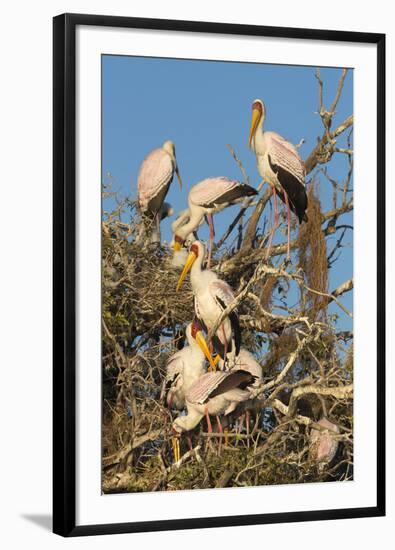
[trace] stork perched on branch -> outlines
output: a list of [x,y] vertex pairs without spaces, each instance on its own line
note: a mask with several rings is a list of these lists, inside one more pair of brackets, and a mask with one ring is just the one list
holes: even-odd
[[182,183],[179,172],[175,151],[175,144],[171,141],[166,141],[161,147],[150,152],[144,160],[140,168],[137,182],[138,192],[138,202],[140,211],[145,219],[149,221],[156,229],[160,242],[160,223],[164,201],[175,173],[179,181],[180,187],[182,187]]
[[[179,278],[176,291],[179,290],[188,272],[191,271],[191,284],[195,299],[195,312],[197,317],[208,330],[215,328],[215,324],[226,307],[232,303],[235,297],[231,288],[226,282],[222,280],[212,271],[208,269],[203,269],[203,264],[206,254],[206,246],[199,241],[195,241],[191,246],[184,268]],[[237,311],[234,310],[226,317],[217,330],[213,338],[214,348],[223,360],[232,364],[239,353],[241,342],[241,333]]]
[[208,268],[211,264],[212,251],[215,234],[212,215],[218,212],[229,206],[240,203],[246,197],[256,195],[257,191],[250,186],[235,180],[231,180],[225,177],[212,177],[204,180],[193,186],[190,191],[188,196],[189,214],[189,220],[184,224],[178,227],[174,236],[174,250],[179,251],[183,245],[187,237],[198,227],[205,215],[209,226],[210,238],[208,261]]
[[174,406],[181,411],[185,407],[185,394],[193,383],[206,372],[206,358],[208,359],[212,370],[216,369],[202,332],[202,326],[198,320],[194,318],[193,322],[188,324],[185,332],[188,344],[187,346],[172,355],[168,360],[166,367],[167,372],[166,377],[167,404],[170,408]]
[[[190,388],[185,396],[188,414],[177,418],[173,423],[173,429],[179,433],[186,431],[193,430],[205,415],[207,420],[208,432],[212,433],[212,426],[209,416],[213,416],[226,415],[234,411],[239,403],[248,400],[250,393],[246,388],[254,383],[255,379],[248,371],[241,370],[231,372],[227,371],[223,372],[206,373],[197,380]],[[222,431],[221,425],[219,421],[218,425],[220,430]]]
[[307,197],[305,189],[305,169],[304,164],[295,146],[276,133],[269,131],[263,131],[263,126],[266,114],[265,105],[260,99],[255,99],[252,105],[252,118],[249,139],[249,145],[256,155],[258,171],[264,181],[268,183],[272,189],[274,205],[274,223],[269,239],[267,257],[269,257],[273,237],[278,225],[278,216],[276,194],[285,203],[287,212],[288,233],[287,258],[290,258],[290,227],[291,211],[295,213],[300,223],[307,220],[306,210],[307,206]]
[[[206,372],[205,363],[205,359],[208,359],[212,370],[215,370],[215,365],[204,338],[202,334],[202,326],[198,320],[194,319],[192,323],[189,323],[185,331],[188,345],[181,350],[172,355],[167,362],[165,383],[166,400],[170,409],[174,407],[181,411],[185,406],[185,396],[190,387]],[[172,439],[174,457],[176,462],[180,459],[180,443],[178,437]]]

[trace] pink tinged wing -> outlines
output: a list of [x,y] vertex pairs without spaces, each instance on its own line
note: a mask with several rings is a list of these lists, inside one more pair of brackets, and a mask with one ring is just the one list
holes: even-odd
[[200,377],[191,387],[186,394],[186,398],[188,402],[199,404],[203,404],[206,402],[210,395],[228,375],[228,372],[214,372],[212,373],[207,373]]
[[137,181],[139,205],[142,210],[146,209],[150,200],[157,195],[160,190],[171,181],[174,172],[172,160],[168,153],[161,149],[155,149],[147,155],[141,166]]
[[[225,305],[225,308],[232,303],[235,298],[234,294],[230,286],[226,282],[221,280],[217,280],[210,283],[209,289],[212,296],[221,311],[223,310],[223,305]],[[225,318],[224,322],[220,326],[216,334],[222,344],[224,344],[230,338],[229,331],[230,327],[228,318]],[[224,327],[224,330],[221,328]]]
[[317,423],[324,428],[326,428],[331,431],[324,431],[313,429],[311,432],[311,441],[316,445],[315,456],[317,462],[330,462],[336,453],[339,442],[335,439],[335,435],[331,432],[339,433],[339,427],[325,418],[323,418]]
[[252,354],[245,349],[241,349],[239,354],[236,359],[234,364],[231,368],[232,371],[241,369],[249,372],[256,377],[255,382],[251,385],[254,387],[258,387],[263,379],[263,374],[261,365],[257,362]]
[[183,372],[184,363],[183,365],[182,350],[172,355],[169,359],[166,366],[166,379],[171,381],[178,375]]
[[194,204],[198,206],[203,206],[207,204],[215,203],[218,199],[220,197],[227,193],[241,184],[236,180],[231,180],[225,177],[216,177],[214,178],[208,178],[200,182],[192,187],[189,194],[189,200]]
[[305,169],[303,162],[294,146],[280,136],[270,136],[269,154],[273,164],[281,166],[296,178],[304,185]]
[[232,303],[235,298],[234,294],[230,286],[226,282],[221,280],[217,280],[210,283],[209,290],[215,300],[220,299],[220,301],[224,303],[226,307]]

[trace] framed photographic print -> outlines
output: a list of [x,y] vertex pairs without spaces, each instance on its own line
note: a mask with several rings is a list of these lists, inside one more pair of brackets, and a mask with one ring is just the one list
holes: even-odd
[[376,34],[68,14],[54,19],[54,533],[69,536],[376,516],[385,514],[385,307],[385,167],[385,36]]

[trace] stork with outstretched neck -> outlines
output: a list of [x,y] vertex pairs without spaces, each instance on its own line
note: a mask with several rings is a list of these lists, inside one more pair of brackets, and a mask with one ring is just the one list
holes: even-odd
[[265,105],[259,98],[252,103],[252,118],[249,139],[249,146],[255,153],[257,161],[258,171],[264,181],[268,183],[272,189],[274,205],[274,223],[269,238],[267,253],[268,259],[274,234],[278,226],[277,194],[285,204],[287,212],[288,237],[287,242],[287,259],[290,259],[290,233],[291,211],[296,214],[300,223],[307,220],[306,210],[308,202],[305,187],[305,166],[295,146],[273,131],[264,131],[263,127],[266,115]]
[[[191,284],[195,300],[195,314],[208,330],[214,329],[217,322],[223,312],[235,299],[234,293],[228,283],[222,280],[210,269],[202,269],[206,254],[206,247],[201,241],[193,241],[184,268],[179,278],[176,290],[179,290],[186,276],[190,270]],[[233,310],[221,323],[213,336],[213,343],[217,352],[226,363],[233,363],[240,351],[241,339],[241,333],[237,311]]]
[[257,191],[250,186],[236,180],[232,180],[225,177],[215,177],[205,179],[192,187],[188,195],[189,217],[188,221],[176,229],[174,236],[174,250],[179,251],[182,247],[186,239],[200,224],[206,215],[210,233],[208,264],[210,268],[215,233],[213,219],[213,215],[227,207],[233,205],[240,203],[246,197],[257,195]]

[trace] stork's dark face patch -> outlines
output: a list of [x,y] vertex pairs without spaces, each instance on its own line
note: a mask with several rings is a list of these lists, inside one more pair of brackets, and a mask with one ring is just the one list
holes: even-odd
[[190,252],[194,253],[197,258],[199,255],[199,249],[197,245],[196,244],[192,244],[190,248]]

